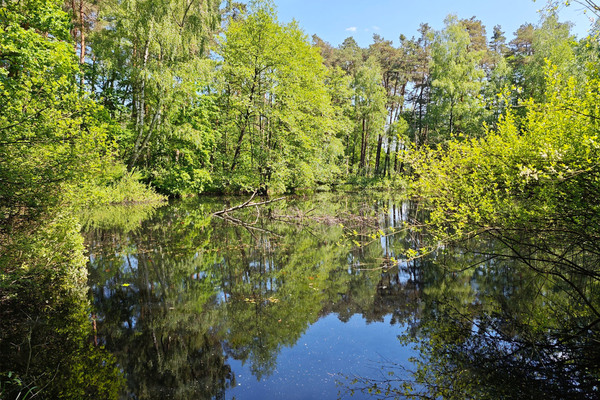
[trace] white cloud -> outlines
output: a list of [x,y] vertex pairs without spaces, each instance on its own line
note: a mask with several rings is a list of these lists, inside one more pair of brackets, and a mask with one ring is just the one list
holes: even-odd
[[379,31],[380,29],[381,28],[377,26],[373,26],[372,29],[375,31]]
[[357,31],[357,27],[349,27],[344,30],[351,32],[355,32]]

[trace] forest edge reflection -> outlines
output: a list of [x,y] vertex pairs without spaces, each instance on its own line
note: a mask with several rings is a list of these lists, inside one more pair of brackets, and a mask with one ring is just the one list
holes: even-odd
[[[127,398],[222,398],[237,383],[227,359],[246,361],[257,380],[273,373],[281,348],[293,346],[312,323],[333,312],[343,322],[358,314],[367,321],[382,321],[388,314],[402,336],[402,345],[415,345],[420,352],[413,365],[382,365],[383,380],[365,375],[341,380],[340,396],[353,392],[374,396],[407,398],[515,398],[544,396],[551,398],[593,398],[597,393],[597,332],[587,305],[574,302],[564,284],[510,259],[501,243],[476,239],[455,248],[442,248],[428,256],[400,264],[409,249],[420,249],[428,238],[422,231],[405,229],[407,221],[417,220],[417,205],[382,197],[321,195],[274,205],[258,219],[253,209],[238,217],[256,224],[263,232],[211,218],[210,213],[223,204],[216,200],[190,200],[147,212],[137,223],[87,225],[85,236],[90,252],[90,281],[98,347],[90,346],[90,320],[83,311],[81,349],[107,349],[101,365],[117,365],[127,378]],[[285,217],[307,215],[313,209],[319,213],[291,224]],[[64,329],[43,336],[60,338]],[[93,360],[84,350],[73,352]],[[113,391],[120,380],[112,378]],[[2,371],[15,371],[12,365]]]
[[[393,294],[405,292],[392,286],[407,283],[391,265],[393,236],[382,239],[389,242],[387,252],[372,246],[357,247],[343,235],[349,230],[355,241],[359,237],[352,232],[364,233],[363,243],[372,242],[373,228],[380,218],[389,224],[407,213],[394,207],[396,218],[385,217],[373,208],[373,199],[329,196],[292,201],[288,205],[274,205],[272,211],[260,213],[277,218],[261,218],[256,225],[262,232],[208,217],[213,208],[222,209],[221,204],[177,203],[156,213],[163,215],[146,222],[143,230],[126,234],[105,231],[87,234],[91,252],[91,280],[98,311],[99,329],[111,329],[105,336],[107,349],[126,349],[118,359],[128,359],[132,368],[152,365],[155,373],[135,375],[148,381],[131,383],[130,391],[137,393],[153,393],[152,384],[157,382],[156,373],[172,376],[170,395],[177,397],[176,388],[188,387],[185,378],[198,379],[200,372],[191,370],[189,360],[178,353],[187,349],[200,349],[209,337],[220,343],[212,352],[224,357],[212,365],[217,367],[213,376],[220,383],[204,394],[207,399],[232,385],[225,357],[247,361],[257,379],[270,375],[275,368],[277,355],[283,347],[293,346],[309,326],[325,315],[335,312],[343,321],[360,312],[369,321],[382,321],[394,306]],[[300,224],[281,221],[282,216],[303,213],[313,208],[319,210],[316,223],[307,218]],[[240,217],[255,222],[255,209]],[[145,348],[127,342],[135,338],[146,343]],[[184,365],[177,365],[175,359],[186,360]],[[110,245],[103,247],[106,243],[119,243],[119,248]],[[191,385],[190,390],[197,391],[202,388]],[[157,352],[156,360],[151,358],[151,352]],[[330,223],[322,222],[327,215]]]

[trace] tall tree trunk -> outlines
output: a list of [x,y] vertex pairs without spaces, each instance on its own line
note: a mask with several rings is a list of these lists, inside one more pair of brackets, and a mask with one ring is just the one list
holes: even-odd
[[346,171],[346,175],[347,175],[351,174],[350,157],[350,141],[351,139],[349,131],[346,137],[346,148],[345,155]]
[[392,143],[391,145],[391,140],[388,136],[387,145],[386,159],[385,157],[383,176],[386,176],[391,177],[390,165],[391,149]]
[[[79,7],[79,23],[80,45],[80,57],[79,61],[82,66],[85,62],[86,47],[85,36],[84,21],[84,17],[83,6],[84,0],[80,0]],[[80,90],[83,91],[85,79],[85,74],[82,68],[80,72]]]
[[360,159],[359,170],[364,173],[366,156],[366,150],[367,146],[366,144],[368,137],[367,138],[366,118],[362,118],[362,132],[361,139],[362,137],[361,146],[361,150]]
[[349,167],[349,174],[353,173],[356,155],[356,150],[357,134],[355,129],[354,132],[352,140],[352,150]]
[[418,131],[418,136],[415,140],[415,145],[416,145],[418,149],[423,143],[423,110],[424,98],[423,94],[424,88],[425,83],[423,82],[420,88],[419,97],[418,95],[419,107]]
[[449,119],[449,131],[451,135],[453,134],[454,118],[454,103],[452,100],[451,105]]
[[135,128],[137,136],[132,155],[130,159],[129,166],[131,168],[139,156],[142,148],[142,142],[144,141],[145,127],[145,84],[146,80],[143,74],[146,68],[149,55],[150,38],[152,33],[152,25],[150,28],[149,37],[146,41],[144,47],[142,66],[141,70],[142,72],[142,77],[139,82],[139,87],[136,83],[136,89],[134,89],[134,111],[136,116],[135,121]]
[[85,21],[84,16],[83,8],[84,0],[80,0],[79,7],[79,23],[80,45],[80,64],[84,64],[86,51],[84,21]]
[[128,168],[132,169],[137,161],[141,153],[147,145],[153,133],[160,118],[162,105],[160,98],[153,117],[153,118],[146,134],[137,149],[134,149],[134,153],[132,155],[128,164]]
[[[241,149],[241,147],[247,126],[248,122],[246,117],[245,122],[242,126],[238,139],[238,140],[232,161],[231,165],[230,170],[232,173],[234,171],[237,164],[237,160],[239,156]],[[247,110],[246,115],[250,112]]]
[[[244,136],[246,132],[247,127],[249,123],[250,115],[250,105],[246,109],[243,120],[243,124],[241,128],[240,133],[232,161],[230,170],[232,173],[235,169],[240,152]],[[253,83],[250,94],[249,100],[249,104],[252,105],[256,89],[257,79],[258,79],[259,71],[255,68],[255,74]]]
[[138,128],[142,133],[145,123],[145,83],[146,85],[145,71],[147,67],[147,63],[149,56],[150,37],[145,44],[144,49],[142,67],[142,77],[138,94],[138,120],[139,118]]
[[399,144],[399,140],[396,140],[395,146],[394,157],[394,172],[398,173],[398,158]]
[[381,151],[383,142],[383,138],[382,134],[379,134],[378,137],[378,141],[376,157],[375,168],[375,175],[379,175],[379,171],[380,161]]
[[77,22],[77,9],[75,0],[71,0],[71,8],[73,13],[71,35],[73,39],[74,47],[75,51],[77,51],[77,47],[78,43],[77,38],[77,29],[78,25]]

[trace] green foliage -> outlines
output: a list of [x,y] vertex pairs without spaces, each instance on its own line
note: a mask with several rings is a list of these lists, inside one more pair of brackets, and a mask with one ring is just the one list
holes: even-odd
[[111,146],[106,142],[112,125],[102,109],[82,94],[77,83],[79,68],[69,36],[70,20],[57,1],[5,1],[0,9],[0,311],[1,372],[12,371],[15,379],[3,380],[2,397],[75,398],[116,398],[123,382],[112,358],[98,348],[89,347],[87,340],[91,331],[87,293],[87,277],[83,243],[77,220],[71,214],[73,205],[85,203],[83,187],[91,187],[110,161]]
[[469,135],[478,134],[480,130],[483,102],[480,94],[484,72],[480,66],[484,51],[479,49],[473,44],[466,28],[456,17],[451,15],[445,19],[445,28],[435,35],[432,46],[431,79],[432,90],[428,113],[430,127],[434,132],[429,135],[429,143],[434,144],[446,141],[452,135],[460,132]]
[[341,165],[342,169],[340,172],[344,175],[349,174],[350,169],[350,156],[347,152],[351,145],[353,129],[353,118],[354,112],[352,102],[353,95],[352,80],[342,69],[338,67],[327,69],[327,75],[325,79],[326,86],[330,99],[333,111],[332,120],[332,129],[336,134],[337,137],[344,146],[346,150],[342,162],[336,163]]
[[301,187],[312,186],[314,182],[326,182],[336,175],[338,169],[336,162],[341,149],[339,140],[336,136],[338,128],[332,119],[334,115],[325,84],[326,72],[317,49],[311,47],[308,40],[295,23],[284,25],[279,24],[274,11],[268,3],[252,3],[251,12],[243,19],[231,21],[219,50],[222,59],[223,87],[221,102],[221,110],[223,118],[221,140],[218,144],[214,162],[219,180],[216,187],[249,190],[261,189],[278,192]]
[[214,95],[202,95],[189,105],[182,105],[173,116],[170,127],[170,132],[157,141],[152,170],[148,171],[150,181],[162,193],[180,196],[191,193],[201,193],[213,182],[210,172],[212,152],[219,134],[214,129],[219,117]]
[[[598,197],[600,180],[598,158],[600,146],[597,142],[600,83],[596,78],[582,83],[571,77],[564,77],[555,66],[546,67],[546,103],[527,102],[527,112],[521,119],[509,109],[499,123],[497,132],[488,132],[485,138],[450,143],[445,151],[439,150],[427,152],[413,164],[420,177],[415,184],[418,193],[424,196],[431,209],[428,226],[435,239],[429,245],[429,250],[445,247],[451,242],[477,236],[487,236],[499,241],[504,249],[494,252],[496,257],[515,258],[537,273],[555,281],[555,291],[567,291],[578,311],[573,314],[600,317],[597,305],[600,298],[597,282],[599,277],[597,243],[600,214]],[[561,303],[561,307],[570,307]]]
[[33,221],[35,217],[46,212],[46,207],[56,205],[65,199],[63,191],[70,184],[83,181],[100,171],[106,151],[106,128],[96,105],[80,95],[75,80],[78,67],[73,49],[68,40],[69,19],[57,2],[9,2],[0,11],[0,52],[2,59],[0,74],[0,201],[3,229],[25,220]]
[[374,139],[376,135],[381,135],[385,127],[385,122],[387,114],[386,103],[386,93],[381,84],[381,71],[374,58],[369,58],[366,63],[357,69],[353,84],[354,92],[354,102],[355,110],[354,114],[355,120],[355,129],[351,160],[353,161],[355,157],[356,147],[359,146],[358,172],[364,175],[369,174],[375,163],[372,155],[376,145]]
[[3,397],[29,394],[43,399],[60,398],[78,399],[98,397],[116,399],[123,384],[122,376],[113,358],[101,349],[90,346],[88,339],[91,333],[87,281],[86,260],[83,256],[83,239],[79,232],[79,226],[74,218],[58,213],[55,217],[33,232],[13,232],[9,243],[4,243],[0,257],[0,346],[3,356],[0,360],[0,371],[13,371],[18,380],[4,383],[0,393]]
[[589,35],[578,42],[577,46],[575,47],[576,65],[580,67],[587,76],[596,78],[600,77],[600,60],[598,57],[599,53],[598,51],[599,43],[598,39],[600,34],[600,26],[597,22],[592,28]]
[[126,128],[118,139],[121,154],[127,161],[129,169],[140,168],[146,177],[160,191],[174,196],[201,192],[211,180],[209,175],[211,151],[218,136],[214,124],[217,119],[214,101],[209,88],[213,81],[216,63],[206,58],[214,32],[218,29],[219,15],[217,1],[189,2],[175,0],[159,1],[121,1],[107,2],[103,7],[99,23],[108,27],[98,31],[91,39],[95,60],[90,81],[104,97],[103,101],[116,119],[121,120]]
[[587,207],[591,217],[595,213],[585,205],[589,201],[578,196],[596,182],[596,152],[598,81],[594,80],[585,83],[584,96],[580,98],[581,86],[574,78],[565,78],[553,67],[547,67],[547,103],[527,102],[527,116],[520,120],[510,110],[501,118],[497,132],[488,132],[485,138],[470,140],[464,143],[451,142],[447,150],[429,151],[415,165],[419,178],[417,188],[434,206],[432,218],[440,228],[447,223],[458,231],[468,231],[500,226],[505,227],[524,226],[529,220],[548,221],[567,213],[566,209],[581,212]]
[[164,202],[166,198],[156,193],[153,188],[142,182],[143,177],[141,173],[136,171],[128,172],[126,166],[118,161],[108,161],[104,163],[104,169],[96,174],[87,181],[79,182],[68,187],[70,195],[74,200],[70,203],[77,209],[92,209],[108,205],[157,204]]
[[533,42],[533,47],[534,53],[531,60],[525,65],[524,77],[526,81],[524,85],[527,95],[539,101],[545,100],[542,96],[546,90],[545,79],[546,64],[550,63],[557,69],[559,73],[565,76],[572,76],[578,80],[582,80],[586,77],[579,75],[575,63],[574,45],[576,44],[574,36],[570,33],[571,25],[568,23],[560,23],[556,14],[550,14],[545,16],[542,23],[539,28],[534,31]]

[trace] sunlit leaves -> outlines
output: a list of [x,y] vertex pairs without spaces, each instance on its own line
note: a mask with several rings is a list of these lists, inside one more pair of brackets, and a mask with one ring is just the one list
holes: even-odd
[[109,147],[106,141],[108,124],[100,108],[80,94],[75,80],[79,69],[72,45],[68,41],[69,18],[61,11],[59,2],[43,2],[8,2],[0,17],[0,51],[3,55],[0,82],[0,203],[4,213],[3,218],[10,220],[16,218],[33,223],[34,217],[74,195],[73,186],[100,174],[104,166]]
[[221,101],[224,131],[218,144],[216,165],[219,169],[217,173],[223,186],[231,185],[246,190],[256,189],[280,191],[293,188],[312,186],[315,181],[328,181],[338,171],[335,162],[340,151],[339,139],[335,135],[338,129],[325,85],[325,70],[317,49],[311,48],[306,37],[295,23],[280,25],[273,10],[268,3],[256,2],[244,19],[230,22],[219,51],[223,61],[222,69],[224,84]]
[[436,132],[436,137],[432,137],[433,143],[438,143],[448,139],[449,135],[461,132],[469,134],[477,134],[480,130],[481,119],[479,115],[483,108],[482,100],[479,95],[481,90],[484,73],[479,64],[483,56],[483,50],[473,50],[469,34],[464,25],[453,16],[449,16],[445,21],[445,28],[436,34],[432,46],[431,76],[432,96],[430,107],[430,122],[432,127]]

